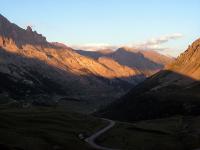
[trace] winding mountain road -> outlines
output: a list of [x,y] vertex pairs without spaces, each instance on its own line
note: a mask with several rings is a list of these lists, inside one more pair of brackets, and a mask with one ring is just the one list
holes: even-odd
[[116,150],[118,149],[114,149],[106,147],[101,146],[96,143],[95,140],[101,135],[112,128],[115,124],[115,121],[107,119],[101,118],[103,120],[109,122],[109,125],[108,125],[104,128],[95,133],[89,137],[85,139],[85,143],[86,142],[92,147],[99,150]]

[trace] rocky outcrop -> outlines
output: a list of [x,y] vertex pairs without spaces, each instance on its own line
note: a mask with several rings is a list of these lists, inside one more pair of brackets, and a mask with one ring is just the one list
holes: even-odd
[[23,29],[14,24],[7,20],[4,16],[0,15],[0,35],[1,39],[0,42],[2,45],[3,43],[5,47],[7,43],[8,45],[10,40],[11,44],[13,41],[19,48],[23,45],[29,44],[32,45],[43,45],[47,46],[48,44],[47,40],[46,42],[46,37],[42,36],[42,35],[37,33],[36,31],[32,31],[31,27],[29,25],[26,30]]
[[200,78],[200,61],[199,63],[200,57],[200,38],[193,43],[188,48],[184,53],[179,56],[175,62],[169,65],[166,69],[174,71],[184,75],[188,76],[197,80],[199,80]]

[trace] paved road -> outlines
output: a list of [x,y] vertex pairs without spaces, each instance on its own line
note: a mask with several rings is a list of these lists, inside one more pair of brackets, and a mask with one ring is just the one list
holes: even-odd
[[85,143],[86,142],[92,147],[99,150],[116,150],[118,149],[114,149],[106,147],[105,147],[98,145],[95,141],[98,137],[110,129],[115,125],[115,121],[107,119],[102,118],[102,120],[109,122],[109,125],[99,131],[95,133],[91,136],[85,139]]

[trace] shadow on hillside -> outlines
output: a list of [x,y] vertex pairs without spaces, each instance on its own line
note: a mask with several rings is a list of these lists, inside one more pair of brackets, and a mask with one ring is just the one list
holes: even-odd
[[[96,88],[97,95],[102,93],[98,88],[101,85],[94,85],[100,82],[117,90],[121,89],[128,90],[134,85],[124,80],[127,78],[117,78],[109,79],[93,75],[89,71],[87,75],[82,76],[78,75],[66,70],[47,64],[47,63],[35,58],[31,58],[25,57],[21,55],[13,53],[7,51],[0,47],[0,83],[1,81],[0,88],[0,92],[6,92],[10,93],[13,98],[18,99],[25,98],[30,96],[36,96],[44,94],[52,95],[57,94],[67,96],[65,95],[69,96],[73,93],[78,95],[80,90],[86,90],[89,88],[93,90]],[[140,78],[140,75],[136,76],[126,77],[128,78],[133,78],[137,79]],[[88,83],[84,83],[80,80],[85,79]],[[137,84],[141,81],[137,81],[136,84]],[[99,82],[93,82],[97,80]],[[105,87],[101,87],[102,89]]]
[[154,62],[151,60],[145,57],[142,53],[138,52],[123,50],[125,49],[121,48],[117,50],[112,52],[108,53],[105,54],[97,51],[89,51],[77,50],[78,53],[85,56],[95,58],[93,59],[97,59],[101,57],[106,57],[111,58],[120,64],[126,66],[133,68],[136,68],[143,71],[150,72],[156,72],[164,67],[163,65],[158,63]]
[[[73,75],[69,72],[65,72],[62,70],[49,65],[44,62],[34,58],[27,58],[17,54],[9,52],[1,48],[0,49],[0,69],[1,67],[0,76],[0,93],[3,92],[7,92],[15,99],[21,99],[26,98],[30,96],[36,96],[44,94],[52,95],[57,94],[64,95],[68,95],[70,92],[70,88],[66,86],[64,81],[63,84],[58,84],[62,82],[63,81],[59,81],[60,77],[64,77],[65,74],[69,74]],[[53,75],[58,75],[58,79],[54,78],[53,79]],[[43,73],[46,72],[46,74]],[[50,71],[52,72],[47,72]],[[45,76],[48,75],[50,76]],[[68,77],[67,75],[66,78]]]
[[122,121],[134,121],[141,120],[154,119],[168,117],[175,115],[200,115],[200,81],[191,78],[182,74],[176,72],[164,70],[154,75],[132,89],[129,93],[113,103],[106,108],[98,112],[97,116],[105,117]]
[[162,69],[164,66],[161,64],[156,63],[149,59],[143,56],[145,55],[141,54],[143,53],[130,51],[123,50],[123,47],[122,49],[118,49],[114,54],[110,54],[112,58],[121,64],[129,67],[133,67],[144,71],[157,71],[158,69]]
[[104,54],[100,52],[96,51],[89,51],[81,50],[77,50],[75,51],[81,55],[88,57],[90,57],[94,59],[98,59],[99,58],[107,55],[108,54]]

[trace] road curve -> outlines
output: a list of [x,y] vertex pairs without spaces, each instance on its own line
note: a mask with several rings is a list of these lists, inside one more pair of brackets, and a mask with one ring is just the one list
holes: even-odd
[[114,149],[105,147],[98,145],[95,141],[98,137],[110,129],[115,125],[115,121],[107,119],[101,118],[103,120],[109,122],[109,125],[95,133],[89,137],[85,139],[85,143],[86,142],[92,147],[99,150],[116,150],[118,149]]

